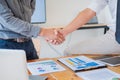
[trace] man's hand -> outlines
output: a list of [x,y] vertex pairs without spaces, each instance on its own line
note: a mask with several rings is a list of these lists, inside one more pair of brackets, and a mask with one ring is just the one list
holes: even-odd
[[60,43],[64,42],[65,38],[64,37],[59,31],[58,29],[52,28],[42,28],[41,33],[40,31],[40,36],[43,36],[47,41],[48,42],[49,42],[55,45],[62,44]]

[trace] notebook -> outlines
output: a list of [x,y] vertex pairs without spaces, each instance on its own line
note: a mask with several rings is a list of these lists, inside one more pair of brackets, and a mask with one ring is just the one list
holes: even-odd
[[39,77],[37,76],[38,77],[33,76],[29,76],[33,78],[31,79],[29,79],[27,68],[26,56],[24,51],[22,50],[12,50],[4,49],[0,49],[0,80],[45,80],[45,77],[41,77],[38,79],[34,79]]
[[106,65],[102,63],[89,58],[84,56],[76,56],[78,57],[73,57],[61,58],[57,60],[64,64],[71,69],[76,72],[81,71],[89,70],[93,69],[106,67]]

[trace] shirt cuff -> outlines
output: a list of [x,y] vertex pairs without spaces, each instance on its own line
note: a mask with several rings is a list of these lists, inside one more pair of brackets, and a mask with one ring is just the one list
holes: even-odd
[[38,37],[41,29],[41,27],[35,26],[31,28],[31,32],[30,33],[31,37]]

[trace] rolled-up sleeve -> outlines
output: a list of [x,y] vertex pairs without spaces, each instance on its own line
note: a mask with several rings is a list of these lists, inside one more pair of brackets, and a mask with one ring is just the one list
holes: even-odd
[[7,6],[7,5],[4,4],[6,3],[0,3],[0,25],[1,23],[4,27],[3,30],[5,28],[7,30],[20,34],[27,37],[37,37],[38,36],[40,31],[40,27],[36,26],[33,25],[28,22],[22,20],[14,16],[14,15],[11,11]]
[[87,7],[90,8],[92,10],[96,12],[96,14],[100,14],[99,13],[103,8],[105,8],[105,7],[107,4],[107,0],[92,0],[89,6]]

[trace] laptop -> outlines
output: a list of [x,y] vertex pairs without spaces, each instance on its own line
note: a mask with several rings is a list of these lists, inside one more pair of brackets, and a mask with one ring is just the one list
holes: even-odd
[[18,50],[4,49],[0,49],[0,80],[44,80],[47,78],[43,76],[39,77],[41,76],[30,76],[30,77],[29,79],[27,68],[27,64],[25,52],[24,50]]
[[120,64],[120,56],[113,56],[115,57],[110,57],[101,59],[97,59],[100,61],[108,65],[113,66],[119,66]]

